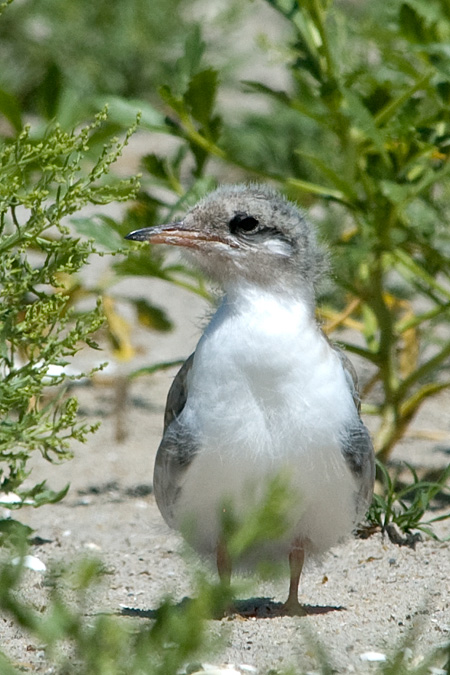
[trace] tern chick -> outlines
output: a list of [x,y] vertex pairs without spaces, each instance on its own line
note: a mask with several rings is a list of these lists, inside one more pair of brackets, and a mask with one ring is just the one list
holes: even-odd
[[178,222],[131,232],[126,238],[183,247],[195,265],[222,287],[224,294],[220,305],[205,330],[195,350],[180,369],[168,394],[164,432],[157,454],[154,472],[154,491],[158,506],[168,525],[181,531],[199,553],[215,555],[221,580],[229,581],[232,563],[223,529],[223,510],[229,507],[239,523],[263,503],[272,479],[280,476],[290,497],[282,535],[275,541],[269,541],[234,563],[252,564],[263,558],[290,560],[290,587],[285,609],[291,613],[304,613],[298,599],[298,586],[305,556],[323,552],[347,535],[364,515],[372,497],[374,478],[374,456],[369,434],[359,416],[359,401],[355,371],[345,355],[326,339],[315,319],[315,287],[326,267],[326,257],[317,242],[314,231],[298,207],[269,187],[251,184],[220,187],[198,203]]

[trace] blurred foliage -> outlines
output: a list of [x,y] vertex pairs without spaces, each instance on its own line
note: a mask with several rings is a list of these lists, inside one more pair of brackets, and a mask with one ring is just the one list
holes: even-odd
[[[70,284],[70,292],[73,298],[100,298],[104,315],[106,335],[114,358],[119,362],[131,362],[136,353],[133,337],[133,327],[138,324],[146,329],[162,332],[167,332],[173,329],[172,321],[162,307],[139,294],[133,295],[118,292],[115,287],[122,278],[141,277],[161,279],[209,298],[202,278],[197,272],[187,269],[181,264],[168,262],[162,252],[152,250],[149,255],[148,246],[132,247],[123,239],[132,226],[133,216],[131,212],[123,219],[100,213],[92,216],[78,216],[71,219],[71,224],[76,233],[82,236],[82,240],[90,242],[98,254],[115,256],[119,253],[126,253],[126,257],[110,264],[107,268],[106,273],[98,278],[95,283],[88,284],[79,277],[74,277]],[[153,364],[149,367],[153,372],[161,367],[170,367],[170,364]],[[126,317],[123,311],[125,305],[132,311],[132,319]],[[134,377],[138,371],[131,371],[128,377]],[[139,375],[145,371],[139,368]]]
[[[153,621],[137,624],[111,614],[101,613],[86,618],[86,612],[93,593],[107,571],[99,560],[82,559],[64,568],[56,569],[49,575],[46,584],[49,589],[47,606],[40,611],[35,611],[28,602],[21,599],[19,591],[24,571],[24,554],[16,564],[4,560],[0,567],[0,608],[12,617],[18,625],[40,644],[45,645],[47,660],[65,675],[141,675],[165,675],[178,672],[186,662],[212,646],[213,641],[205,633],[205,618],[222,610],[229,598],[222,586],[210,584],[204,579],[196,599],[177,605],[168,599],[152,612]],[[20,666],[16,669],[6,657],[0,653],[0,669],[3,674],[12,675],[22,671]]]
[[[32,454],[37,452],[53,463],[71,456],[73,440],[83,441],[95,427],[77,422],[77,399],[66,394],[67,385],[85,375],[71,371],[71,359],[85,345],[98,348],[92,336],[103,326],[117,360],[130,360],[134,354],[130,323],[122,316],[121,306],[125,303],[132,307],[138,322],[151,330],[168,331],[173,325],[164,310],[141,297],[121,297],[112,288],[123,275],[143,274],[168,280],[207,295],[199,276],[178,265],[169,265],[159,252],[146,259],[145,270],[143,253],[135,250],[114,272],[109,271],[97,281],[89,282],[81,272],[92,254],[103,255],[129,251],[129,245],[122,237],[129,231],[130,215],[126,224],[103,213],[85,215],[85,205],[100,207],[110,203],[127,201],[137,192],[137,180],[104,179],[136,128],[136,107],[125,99],[112,98],[112,116],[102,111],[92,124],[87,123],[76,132],[66,131],[58,121],[48,126],[38,120],[31,128],[22,122],[33,107],[26,97],[22,100],[4,89],[0,93],[0,113],[10,124],[0,144],[0,251],[0,293],[2,309],[0,319],[0,367],[2,376],[0,398],[0,505],[16,510],[25,504],[37,506],[59,500],[67,493],[67,487],[55,494],[44,482],[24,490],[22,486],[29,473],[28,464]],[[26,22],[39,26],[41,9],[51,20],[59,21],[52,3],[3,3],[0,9],[0,31],[4,28],[6,19],[10,17],[17,31],[26,30]],[[140,116],[146,128],[162,128],[165,118],[149,105],[143,104]],[[53,102],[55,115],[61,113],[58,100],[67,82],[61,91],[51,81],[47,92]],[[0,532],[1,542],[14,537],[15,521],[9,521]],[[115,127],[132,127],[121,143],[111,134]],[[14,79],[13,70],[23,62],[12,59],[1,75]],[[42,59],[24,54],[30,68],[40,67]],[[31,5],[37,10],[20,23],[16,18]],[[79,9],[63,5],[60,12],[74,11],[80,20]],[[37,79],[35,84],[40,92],[46,95],[44,84]],[[0,42],[0,53],[12,35],[5,28],[9,38]],[[97,97],[103,92],[93,85],[93,92]],[[90,21],[87,5],[83,21]],[[115,31],[119,31],[120,20],[116,17]],[[176,76],[182,79],[182,67]],[[132,11],[129,18],[138,19]]]
[[57,117],[62,126],[71,126],[91,113],[94,100],[106,94],[130,98],[151,95],[155,82],[173,81],[179,76],[175,66],[183,37],[189,31],[189,23],[184,17],[185,0],[113,0],[62,2],[55,0],[24,0],[15,2],[5,11],[0,24],[0,62],[9,66],[0,70],[0,89],[13,96],[21,109],[49,118]]
[[[86,558],[56,567],[48,573],[45,581],[46,595],[45,604],[37,612],[27,600],[22,599],[21,587],[27,558],[26,532],[17,531],[15,546],[0,559],[0,609],[14,619],[17,626],[26,631],[34,641],[45,646],[47,662],[63,674],[92,675],[164,675],[179,673],[191,660],[208,654],[209,659],[219,640],[208,631],[207,619],[222,618],[233,604],[233,588],[219,581],[212,582],[199,570],[194,571],[194,596],[177,603],[167,596],[155,609],[143,610],[123,609],[123,615],[141,617],[140,625],[120,617],[103,612],[92,615],[93,594],[107,571],[99,560]],[[285,482],[280,479],[272,481],[266,501],[251,514],[246,522],[227,522],[231,555],[233,560],[261,543],[265,522],[270,521],[269,533],[265,532],[264,541],[277,540],[282,533],[279,522],[285,519],[288,506],[285,494]],[[0,672],[7,674],[17,672],[4,655],[0,654]],[[152,622],[142,622],[143,618],[151,618]],[[197,670],[192,666],[186,672]]]
[[83,375],[71,375],[67,369],[73,356],[85,345],[97,349],[93,335],[104,322],[100,303],[94,301],[89,309],[80,309],[69,282],[86,263],[94,248],[92,241],[83,241],[72,235],[64,220],[88,204],[102,204],[129,199],[137,189],[136,179],[102,181],[128,141],[129,133],[123,142],[111,139],[88,170],[82,170],[85,155],[89,149],[91,138],[107,119],[104,111],[98,114],[94,122],[75,133],[64,132],[57,123],[50,126],[41,140],[35,141],[28,126],[14,139],[0,144],[0,419],[0,503],[18,509],[24,504],[36,506],[58,500],[65,495],[67,488],[58,493],[48,490],[44,482],[24,491],[21,486],[29,473],[28,464],[33,453],[40,453],[47,461],[56,462],[71,456],[69,441],[82,441],[96,427],[77,422],[77,400],[64,394],[62,386]]
[[[195,573],[193,584],[193,597],[176,602],[167,595],[155,608],[146,609],[122,608],[121,615],[93,610],[98,604],[97,597],[105,577],[111,573],[99,559],[88,557],[58,564],[48,571],[39,586],[39,601],[30,599],[26,593],[28,554],[25,535],[18,537],[14,548],[0,556],[0,609],[5,617],[13,620],[18,637],[22,631],[26,636],[27,651],[45,650],[44,659],[39,659],[39,666],[62,675],[163,675],[216,672],[216,666],[201,665],[200,660],[206,658],[210,664],[227,634],[210,628],[209,621],[240,613],[233,605],[233,589],[219,581],[211,582],[199,569]],[[421,675],[450,666],[450,642],[443,641],[426,655],[415,653],[424,624],[415,622],[400,643],[387,650],[387,660],[374,670],[379,675]],[[284,507],[279,483],[274,482],[270,497],[265,505],[234,531],[230,540],[236,543],[235,553],[239,555],[261,542],[260,525],[276,494],[276,511],[281,515]],[[317,672],[330,673],[335,671],[332,655],[302,619],[299,627],[307,645],[307,661],[314,660]],[[14,662],[0,651],[0,672],[4,675],[14,675],[34,667],[33,663]],[[285,672],[293,675],[306,672],[299,664]],[[281,534],[278,527],[271,532],[274,539]]]
[[[46,576],[44,587],[47,591],[45,601],[36,609],[24,595],[22,584],[24,574],[25,550],[13,560],[3,560],[0,564],[0,609],[15,622],[17,629],[26,632],[30,651],[35,651],[34,645],[45,649],[45,660],[39,663],[62,675],[165,675],[207,672],[218,672],[218,666],[201,666],[200,659],[206,655],[209,663],[220,642],[214,631],[209,630],[207,619],[221,617],[229,605],[230,596],[225,587],[219,583],[213,584],[203,576],[197,578],[195,597],[176,603],[168,597],[155,609],[143,611],[138,621],[103,612],[92,614],[90,608],[104,576],[109,572],[99,560],[86,558],[51,571]],[[421,628],[415,625],[402,643],[389,650],[388,658],[373,671],[379,675],[425,675],[430,672],[447,672],[450,662],[450,643],[444,642],[425,655],[413,657]],[[300,628],[308,646],[308,659],[313,658],[319,671],[327,674],[335,671],[332,655],[304,623]],[[3,675],[16,675],[33,667],[30,663],[14,662],[0,651],[0,669]],[[292,674],[305,672],[301,665],[284,672]],[[144,616],[153,619],[144,621]]]

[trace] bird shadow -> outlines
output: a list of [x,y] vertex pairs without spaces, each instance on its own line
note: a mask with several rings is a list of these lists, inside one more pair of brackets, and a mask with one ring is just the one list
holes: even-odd
[[[211,617],[214,620],[240,618],[245,619],[249,618],[268,619],[283,617],[319,615],[326,614],[333,612],[345,611],[347,607],[339,606],[302,605],[302,613],[293,613],[287,610],[283,603],[274,601],[270,598],[262,597],[260,598],[253,598],[234,601],[232,606],[226,611]],[[157,609],[143,609],[128,607],[122,607],[120,611],[121,616],[135,617],[145,619],[157,619],[159,612]],[[173,606],[174,610],[182,611],[186,609],[189,604],[193,602],[192,598],[185,597],[178,603]]]

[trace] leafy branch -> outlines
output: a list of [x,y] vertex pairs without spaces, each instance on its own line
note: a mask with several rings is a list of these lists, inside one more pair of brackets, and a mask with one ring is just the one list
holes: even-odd
[[[0,367],[2,377],[0,384],[0,502],[5,492],[11,508],[19,508],[24,502],[38,505],[63,497],[67,489],[56,494],[46,489],[45,483],[24,490],[20,487],[29,473],[27,466],[32,453],[38,452],[48,461],[60,461],[71,456],[71,441],[83,441],[98,425],[87,425],[77,420],[77,399],[66,395],[65,390],[71,381],[84,375],[70,375],[67,369],[71,359],[83,346],[98,347],[92,337],[105,321],[100,302],[94,302],[89,310],[81,310],[73,302],[67,283],[87,262],[96,249],[92,241],[75,238],[64,220],[88,204],[102,204],[127,199],[137,191],[137,179],[105,182],[103,178],[121,153],[135,127],[130,130],[121,142],[113,138],[107,142],[87,172],[83,169],[86,156],[91,150],[92,139],[108,118],[105,109],[92,122],[76,132],[64,132],[57,123],[50,126],[41,140],[34,140],[30,127],[25,127],[15,140],[5,141],[0,147]],[[8,493],[17,496],[12,501]]]

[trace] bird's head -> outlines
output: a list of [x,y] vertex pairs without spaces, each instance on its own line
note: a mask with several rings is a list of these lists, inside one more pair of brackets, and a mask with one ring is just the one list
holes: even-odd
[[204,198],[191,209],[181,221],[134,231],[127,235],[127,239],[179,246],[184,248],[195,265],[226,289],[240,281],[280,291],[302,290],[312,297],[314,286],[324,271],[326,256],[317,243],[314,232],[299,208],[274,190],[266,186],[252,184],[222,186]]

